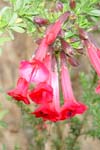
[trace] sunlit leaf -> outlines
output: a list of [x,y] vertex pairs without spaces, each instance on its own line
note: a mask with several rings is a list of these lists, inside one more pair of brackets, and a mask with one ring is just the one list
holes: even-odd
[[24,29],[18,26],[15,26],[10,28],[15,31],[20,33],[24,33],[26,31]]
[[90,15],[93,16],[100,16],[100,10],[95,9],[97,10],[93,10],[87,13]]

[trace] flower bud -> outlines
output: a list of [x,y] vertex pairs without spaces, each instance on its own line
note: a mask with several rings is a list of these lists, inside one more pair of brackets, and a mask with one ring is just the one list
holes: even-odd
[[84,51],[82,47],[80,47],[75,50],[80,54],[84,54]]
[[68,57],[68,61],[73,67],[77,67],[79,64],[75,58],[73,57]]
[[40,44],[42,40],[42,38],[38,38],[35,42],[36,42],[36,44],[40,45]]
[[61,45],[64,52],[69,55],[73,55],[73,49],[68,42],[67,42],[63,39],[61,39]]
[[48,24],[49,21],[48,20],[37,16],[38,17],[35,17],[33,21],[40,26],[42,26]]
[[74,0],[70,0],[70,4],[69,4],[71,9],[75,9],[76,5],[76,1]]
[[86,32],[81,28],[79,28],[79,35],[80,39],[85,40],[89,39],[88,38],[88,36],[87,32]]

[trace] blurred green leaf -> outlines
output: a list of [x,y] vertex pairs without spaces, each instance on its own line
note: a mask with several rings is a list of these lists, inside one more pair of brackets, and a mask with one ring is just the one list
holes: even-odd
[[2,150],[7,150],[7,148],[5,144],[2,144]]
[[14,4],[14,10],[16,11],[21,8],[22,8],[24,1],[25,0],[16,0]]
[[66,38],[69,38],[73,36],[75,34],[71,31],[67,31],[65,34]]
[[18,26],[15,26],[10,28],[15,31],[20,33],[24,33],[26,31],[24,29]]
[[8,33],[11,39],[14,40],[14,36],[12,30],[8,30]]
[[17,13],[13,13],[12,18],[11,16],[11,20],[10,20],[8,25],[10,25],[10,26],[16,23],[17,17]]
[[0,120],[0,126],[6,128],[7,128],[7,124],[3,121]]
[[3,50],[4,49],[0,48],[0,57],[1,55]]
[[96,10],[93,10],[89,12],[87,12],[89,15],[94,16],[100,16],[100,10],[94,9]]
[[0,38],[0,45],[3,45],[5,42],[10,41],[10,38],[8,37],[3,37],[5,38]]
[[11,8],[9,7],[3,7],[5,8],[1,9],[0,14],[1,18],[1,22],[3,20],[5,20],[7,24],[10,20],[12,16],[13,12]]
[[0,111],[0,119],[1,121],[8,112],[7,110],[2,110],[4,111]]

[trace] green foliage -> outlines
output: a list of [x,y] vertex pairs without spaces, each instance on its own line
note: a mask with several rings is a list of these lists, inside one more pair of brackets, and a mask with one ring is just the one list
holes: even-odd
[[[100,111],[99,106],[100,108],[100,95],[95,94],[95,88],[96,86],[94,82],[94,84],[92,83],[93,79],[91,80],[91,84],[89,84],[90,81],[88,77],[87,77],[83,74],[81,77],[81,81],[83,84],[82,83],[84,91],[83,97],[85,101],[89,108],[88,111],[88,117],[86,121],[87,121],[87,127],[86,131],[84,131],[85,134],[93,137],[94,138],[100,138],[100,116],[99,118]],[[94,72],[94,76],[97,80],[97,77],[96,77]],[[91,122],[90,124],[88,123]]]
[[7,125],[3,120],[3,119],[6,115],[8,112],[7,110],[3,110],[1,104],[0,107],[0,127],[5,127],[3,128],[7,127]]
[[2,150],[7,150],[7,148],[5,144],[2,144]]
[[[5,0],[7,1],[9,5],[2,8],[1,7],[0,14],[0,32],[2,37],[5,33],[13,40],[14,38],[13,33],[15,32],[22,33],[26,32],[26,33],[30,34],[34,37],[36,35],[35,32],[37,32],[37,27],[34,23],[33,20],[34,16],[40,16],[49,20],[49,22],[54,22],[62,12],[55,12],[57,11],[52,12],[51,9],[54,9],[55,11],[57,1],[52,2],[43,0]],[[63,12],[67,10],[70,10],[74,15],[74,19],[72,16],[72,18],[67,25],[67,29],[66,38],[75,37],[76,35],[77,30],[76,29],[76,25],[78,25],[83,28],[88,29],[92,26],[97,23],[97,22],[100,18],[100,11],[98,7],[99,1],[100,0],[84,0],[86,1],[80,0],[76,0],[76,6],[75,10],[72,11],[69,6],[69,5],[68,1],[66,4],[66,0],[63,0],[64,8]],[[6,37],[4,41],[6,42]],[[66,25],[64,28],[66,29]],[[42,32],[44,33],[44,29]],[[53,2],[53,7],[52,5]],[[70,31],[69,29],[70,27]]]

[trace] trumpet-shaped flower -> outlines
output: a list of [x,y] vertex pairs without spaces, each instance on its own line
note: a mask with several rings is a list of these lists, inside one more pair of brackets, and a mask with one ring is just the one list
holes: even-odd
[[[53,122],[55,122],[59,120],[60,118],[60,110],[59,95],[59,88],[58,77],[57,73],[53,72],[51,74],[51,85],[53,89],[53,95],[52,102],[42,104],[41,106],[36,109],[33,113],[36,117],[40,117],[44,119],[45,120],[49,120]],[[48,97],[47,98],[48,100]]]
[[43,104],[49,102],[53,101],[52,100],[53,94],[53,90],[51,86],[45,82],[41,83],[39,83],[36,87],[36,88],[31,91],[29,95],[32,101],[33,101],[38,104]]
[[85,46],[86,46],[89,59],[92,65],[96,72],[97,72],[98,76],[100,76],[100,58],[99,54],[100,54],[96,47],[95,46],[91,41],[87,40],[85,42]]
[[70,14],[70,12],[68,11],[66,12],[62,15],[61,15],[57,21],[52,25],[47,28],[46,34],[44,38],[42,39],[40,44],[37,50],[35,57],[36,59],[43,60],[43,58],[45,58],[47,50],[48,50],[48,46],[52,44],[53,44],[53,43],[56,39],[61,29],[62,24],[67,20]]
[[17,87],[15,89],[8,91],[8,95],[9,95],[15,99],[15,100],[22,101],[26,104],[30,104],[30,102],[28,98],[27,99],[28,93],[28,83],[25,79],[21,78],[19,78],[17,83]]
[[82,114],[87,108],[85,105],[77,101],[76,100],[73,94],[73,92],[70,79],[69,73],[67,67],[63,64],[61,68],[61,82],[63,95],[64,99],[64,103],[61,109],[61,120],[67,119],[72,117],[76,115],[77,114]]
[[48,79],[49,73],[49,72],[44,63],[36,59],[34,59],[30,61],[23,61],[21,62],[19,70],[20,76],[27,80],[28,82],[32,82],[37,83],[44,82]]
[[70,14],[70,12],[69,11],[65,12],[63,15],[62,14],[59,18],[51,27],[47,32],[46,37],[46,43],[49,45],[51,45],[55,40],[59,32],[60,32],[62,23],[64,23],[68,18]]

